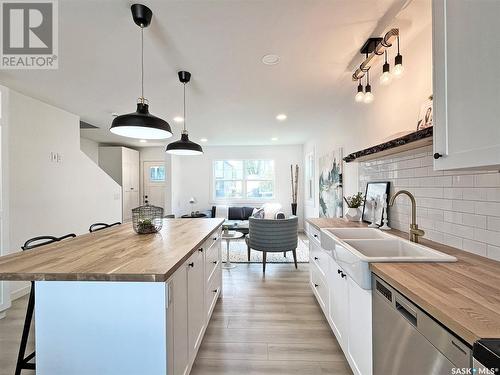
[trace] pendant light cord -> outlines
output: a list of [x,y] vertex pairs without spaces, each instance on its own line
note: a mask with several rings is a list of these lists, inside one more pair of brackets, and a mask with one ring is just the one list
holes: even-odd
[[184,114],[183,129],[183,133],[186,132],[186,83],[183,83],[183,110]]
[[145,28],[141,27],[141,97],[143,104],[144,102],[144,42],[143,33],[144,29]]

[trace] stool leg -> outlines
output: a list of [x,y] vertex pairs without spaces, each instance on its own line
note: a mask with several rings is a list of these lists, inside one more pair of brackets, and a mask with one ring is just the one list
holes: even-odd
[[25,319],[21,341],[18,356],[15,373],[15,375],[20,375],[22,370],[24,361],[24,357],[29,336],[30,327],[31,325],[34,308],[35,299],[34,282],[31,282],[31,287],[28,305]]

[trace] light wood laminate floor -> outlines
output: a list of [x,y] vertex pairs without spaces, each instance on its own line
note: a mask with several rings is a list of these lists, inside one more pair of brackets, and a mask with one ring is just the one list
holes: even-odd
[[[238,264],[237,268],[223,271],[223,298],[218,301],[191,374],[196,375],[255,375],[321,375],[328,374],[343,375],[352,374],[343,354],[308,286],[308,264],[299,264],[299,269],[295,270],[292,264],[269,264],[263,277],[262,266],[258,264]],[[14,301],[5,318],[0,320],[0,375],[13,375],[27,304],[27,296]],[[27,353],[34,349],[33,337],[30,337]],[[22,374],[34,374],[33,370],[24,370]]]
[[[13,375],[15,371],[15,367],[17,359],[20,341],[23,328],[28,300],[28,296],[25,296],[12,302],[11,308],[6,311],[6,317],[0,320],[0,375]],[[26,351],[26,355],[30,354],[34,349],[34,327],[32,326],[31,332]],[[23,370],[22,375],[36,374],[31,370]]]
[[309,277],[308,264],[299,264],[298,271],[290,264],[270,264],[266,269],[266,275],[262,275],[262,265],[254,264],[238,264],[237,268],[230,270],[223,270],[223,297],[217,304],[191,373],[193,375],[243,375],[258,375],[285,374],[296,375],[351,374],[348,364],[317,303],[308,284]]

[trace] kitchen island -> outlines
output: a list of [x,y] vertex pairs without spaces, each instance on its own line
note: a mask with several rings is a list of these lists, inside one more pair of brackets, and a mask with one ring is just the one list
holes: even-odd
[[173,374],[182,373],[191,367],[222,286],[221,274],[220,231],[223,219],[165,219],[162,230],[157,234],[139,235],[134,232],[131,224],[125,224],[31,250],[0,257],[0,280],[23,280],[35,282],[36,357],[37,374],[45,375],[116,374]]

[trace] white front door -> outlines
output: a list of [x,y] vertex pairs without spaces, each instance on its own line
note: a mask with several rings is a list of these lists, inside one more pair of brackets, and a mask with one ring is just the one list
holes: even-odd
[[166,182],[166,170],[164,161],[148,161],[143,163],[143,203],[147,203],[164,208],[165,208]]

